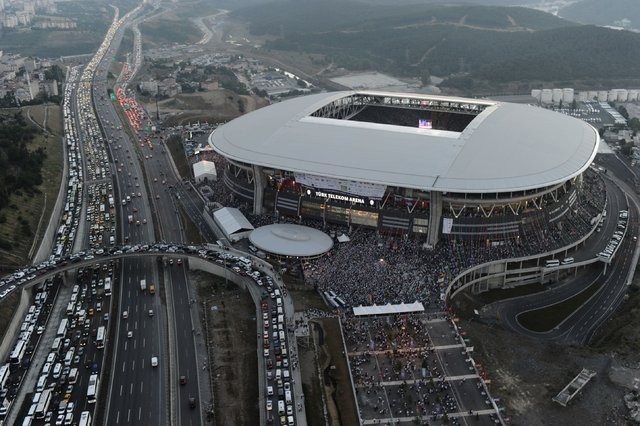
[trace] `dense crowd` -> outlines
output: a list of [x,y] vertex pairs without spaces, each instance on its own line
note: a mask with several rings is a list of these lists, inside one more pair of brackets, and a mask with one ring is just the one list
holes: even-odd
[[[333,237],[346,233],[352,241],[345,243],[336,243],[329,255],[303,264],[303,271],[306,282],[322,291],[333,291],[350,306],[411,302],[417,301],[433,306],[441,304],[445,284],[469,267],[494,260],[522,257],[563,247],[587,234],[593,227],[593,218],[604,209],[606,195],[602,178],[590,170],[583,174],[583,182],[576,183],[556,199],[555,205],[564,207],[565,213],[552,218],[553,206],[537,211],[530,207],[516,215],[504,208],[494,219],[511,213],[518,224],[514,234],[493,235],[488,238],[486,234],[470,235],[442,234],[437,247],[427,247],[418,239],[402,235],[383,235],[371,228],[349,228],[343,225],[326,224],[319,220],[272,214],[252,215],[252,207],[243,200],[234,199],[224,185],[222,177],[225,167],[224,159],[216,155],[215,161],[221,179],[209,184],[212,190],[210,197],[223,205],[238,207],[255,227],[278,222],[300,223],[329,232]],[[569,197],[575,197],[575,202],[568,202]]]

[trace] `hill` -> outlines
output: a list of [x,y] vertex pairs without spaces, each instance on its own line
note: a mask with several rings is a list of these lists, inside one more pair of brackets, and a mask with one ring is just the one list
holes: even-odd
[[569,5],[560,10],[560,14],[568,19],[587,24],[605,25],[623,27],[629,29],[640,30],[640,3],[636,0],[583,0]]
[[265,48],[323,54],[327,63],[353,70],[376,70],[400,76],[419,77],[426,74],[448,77],[445,85],[469,93],[516,85],[520,82],[570,82],[607,79],[616,81],[637,79],[640,74],[640,58],[634,54],[640,46],[640,34],[576,24],[539,11],[518,7],[502,7],[415,5],[394,7],[331,0],[321,5],[306,1],[291,3],[285,2],[234,11],[234,16],[248,21],[251,33],[279,36],[266,43]]

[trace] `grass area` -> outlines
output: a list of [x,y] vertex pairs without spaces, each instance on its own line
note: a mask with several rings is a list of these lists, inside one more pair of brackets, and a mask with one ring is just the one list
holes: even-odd
[[527,329],[537,332],[545,332],[550,330],[559,324],[584,303],[600,289],[600,282],[595,282],[575,296],[566,300],[547,307],[523,313],[517,316],[518,321]]
[[358,424],[358,416],[354,399],[352,387],[339,324],[337,319],[332,318],[321,320],[324,331],[324,337],[331,364],[328,375],[334,384],[333,394],[330,396],[333,400],[337,408],[339,421],[339,424],[348,425],[353,425]]
[[[34,150],[43,147],[47,155],[41,170],[43,182],[37,189],[41,192],[33,196],[17,191],[11,195],[8,207],[0,211],[0,238],[11,243],[12,247],[11,251],[0,251],[0,262],[7,265],[21,265],[27,263],[31,248],[35,238],[38,242],[42,239],[49,217],[58,195],[63,169],[63,148],[61,135],[53,132],[62,126],[57,120],[61,120],[60,106],[48,106],[49,112],[47,126],[51,128],[51,135],[38,134],[28,148]],[[34,109],[34,115],[43,117],[44,113]],[[41,218],[42,222],[39,231],[36,235]],[[28,227],[29,233],[24,228]],[[23,227],[23,223],[28,224]]]
[[20,291],[13,291],[3,299],[0,303],[0,335],[3,340],[7,329],[9,325],[18,306],[20,298]]
[[184,231],[186,239],[190,244],[201,244],[206,242],[198,229],[193,223],[189,216],[184,212],[184,210],[180,205],[179,209],[182,221]]
[[168,148],[169,148],[169,152],[172,157],[181,178],[187,178],[191,177],[190,169],[184,150],[180,136],[172,136],[167,139],[166,143]]
[[489,304],[501,300],[527,295],[534,294],[545,290],[549,287],[538,283],[526,285],[508,289],[495,289],[475,296],[485,304]]
[[287,288],[293,300],[294,304],[294,311],[303,311],[308,308],[313,308],[323,310],[328,310],[327,306],[324,301],[316,291],[311,288],[300,288],[292,289],[288,287]]

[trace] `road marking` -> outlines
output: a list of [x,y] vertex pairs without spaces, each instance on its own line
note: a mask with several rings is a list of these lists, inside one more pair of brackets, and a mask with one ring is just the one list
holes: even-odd
[[135,369],[135,360],[133,360],[132,363],[132,368],[131,368],[133,372]]
[[133,383],[131,383],[130,386],[130,395],[134,394],[133,393]]
[[123,361],[122,367],[122,371],[123,373],[125,372],[125,368],[126,362]]
[[116,423],[119,423],[119,418],[120,412],[118,409],[116,417]]
[[132,410],[128,409],[127,412],[127,422],[130,422],[130,416],[131,412],[130,411]]
[[143,393],[143,383],[141,380],[140,385],[140,393]]
[[121,385],[120,388],[120,396],[122,396],[123,392],[123,385]]
[[127,343],[129,342],[125,341],[124,344],[124,351],[128,350],[127,349]]

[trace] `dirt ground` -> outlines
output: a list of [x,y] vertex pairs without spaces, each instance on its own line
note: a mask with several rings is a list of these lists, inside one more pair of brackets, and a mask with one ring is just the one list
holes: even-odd
[[231,283],[226,284],[223,278],[200,272],[191,272],[190,277],[197,289],[200,318],[204,321],[203,328],[208,334],[208,352],[209,366],[214,403],[214,424],[220,426],[255,425],[259,424],[259,414],[256,402],[258,398],[257,365],[256,328],[255,307],[249,294]]
[[[626,300],[619,310],[595,337],[590,346],[565,346],[521,336],[497,327],[462,320],[461,325],[475,348],[474,359],[484,367],[491,382],[490,389],[493,395],[501,399],[507,407],[507,415],[514,425],[602,424],[613,425],[631,424],[628,420],[628,411],[624,404],[623,398],[630,388],[636,385],[640,376],[640,305],[639,278],[637,273]],[[597,374],[567,407],[562,407],[551,400],[559,392],[580,372],[583,367],[594,370]]]
[[[250,112],[267,104],[264,99],[254,96],[238,95],[225,89],[219,89],[210,91],[185,94],[180,94],[168,99],[160,100],[158,106],[161,117],[165,117],[164,121],[166,126],[181,125],[199,121],[205,121],[211,123],[224,122],[242,115],[240,104],[245,112]],[[141,102],[144,108],[151,113],[156,110],[155,102]]]

